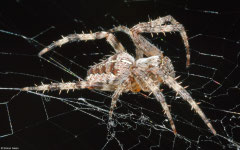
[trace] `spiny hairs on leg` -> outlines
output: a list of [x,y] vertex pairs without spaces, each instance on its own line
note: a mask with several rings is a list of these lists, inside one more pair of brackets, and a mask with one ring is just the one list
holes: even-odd
[[187,91],[175,81],[172,77],[168,76],[163,78],[165,79],[164,80],[165,84],[166,84],[177,92],[177,94],[179,94],[183,99],[187,101],[201,118],[204,122],[209,128],[214,135],[216,135],[216,131],[213,127],[211,123],[209,121],[206,116],[198,105],[193,99]]
[[54,42],[39,52],[38,56],[40,56],[40,57],[44,54],[57,47],[60,47],[65,44],[68,43],[79,41],[84,41],[100,39],[106,38],[107,42],[113,47],[116,52],[124,52],[125,50],[121,43],[120,43],[112,33],[107,33],[109,32],[101,31],[103,32],[98,32],[86,34],[71,34],[67,36],[63,37],[59,40],[55,42]]
[[25,91],[43,91],[41,92],[50,91],[59,91],[61,92],[63,90],[68,90],[66,91],[78,89],[90,88],[88,87],[87,86],[87,82],[85,81],[77,81],[79,82],[75,82],[59,83],[43,84],[38,86],[36,85],[32,87],[25,87],[20,90]]
[[133,72],[135,74],[135,78],[141,85],[141,83],[146,84],[148,88],[152,91],[158,102],[160,102],[161,105],[164,111],[164,112],[167,116],[169,121],[174,134],[177,135],[177,131],[173,120],[169,109],[164,96],[161,92],[158,86],[156,85],[155,84],[153,80],[144,73],[144,72],[137,69],[134,69]]
[[119,97],[122,93],[125,88],[124,86],[121,86],[117,88],[112,96],[111,107],[110,106],[109,116],[109,120],[113,119],[112,118],[113,113],[115,106],[116,108],[117,101]]
[[[155,21],[157,25],[157,22],[162,23],[162,28],[160,29],[162,33],[167,32],[179,32],[181,36],[185,46],[186,50],[186,67],[189,67],[190,65],[190,50],[189,46],[188,37],[186,33],[186,31],[184,27],[184,26],[174,19],[171,15],[168,15],[164,17],[161,17],[158,19],[151,21],[150,24],[151,24]],[[168,22],[172,23],[170,25],[166,25],[167,21]],[[156,31],[154,32],[158,32],[160,31]]]
[[167,21],[171,22],[173,26],[173,29],[171,30],[179,32],[181,36],[185,46],[186,50],[186,57],[187,61],[186,62],[186,66],[189,67],[190,65],[190,50],[189,46],[188,37],[186,33],[186,31],[183,25],[181,24],[177,21],[170,15],[163,17]]
[[[160,18],[153,20],[148,21],[150,22],[146,22],[140,23],[136,25],[130,29],[132,32],[141,33],[151,33],[153,35],[152,33],[161,33],[165,34],[165,32],[179,32],[181,36],[185,46],[186,50],[186,56],[187,60],[186,63],[186,67],[189,67],[190,63],[190,52],[188,38],[185,30],[183,25],[178,22],[170,15],[163,17],[158,17]],[[171,24],[168,24],[169,23]]]
[[158,101],[159,101],[162,106],[162,107],[164,111],[164,112],[168,118],[168,119],[170,123],[170,125],[172,129],[174,134],[175,134],[176,136],[177,132],[174,122],[172,118],[172,116],[170,112],[169,108],[167,104],[164,96],[161,91],[160,91],[158,87],[154,86],[149,86],[149,89],[150,87],[157,100]]
[[[129,29],[128,27],[123,26],[113,27],[115,28],[109,30],[109,32],[123,32],[127,34],[131,37],[137,48],[138,49],[144,51],[144,53],[145,55],[150,56],[156,55],[156,53],[163,53],[161,52],[156,52],[161,50],[159,50],[159,49],[147,41],[146,39],[139,35],[139,33],[151,33],[152,36],[154,35],[152,33],[162,33],[165,35],[166,32],[179,32],[181,36],[185,46],[186,52],[186,67],[189,67],[190,65],[190,50],[189,46],[188,37],[185,30],[183,25],[176,21],[172,16],[169,15],[164,17],[158,17],[160,18],[153,20],[148,21],[150,22],[143,22],[136,25]],[[144,45],[148,45],[148,47],[146,50],[146,46]],[[138,44],[142,44],[143,45],[142,47]]]

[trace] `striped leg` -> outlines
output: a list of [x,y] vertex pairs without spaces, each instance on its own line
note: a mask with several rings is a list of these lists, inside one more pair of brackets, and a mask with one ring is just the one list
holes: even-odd
[[[172,16],[169,15],[164,17],[159,17],[158,19],[152,20],[148,22],[146,22],[140,23],[131,28],[131,32],[134,34],[145,33],[151,33],[153,35],[152,33],[161,33],[165,34],[167,32],[179,32],[181,36],[186,49],[186,56],[187,60],[186,62],[186,66],[189,67],[190,63],[190,54],[188,38],[185,30],[182,24],[181,24],[175,20]],[[138,40],[138,35],[136,35],[133,37],[133,41],[136,41],[138,45],[139,42],[142,43],[141,40],[141,36]],[[155,51],[155,49],[147,49],[150,51]],[[155,53],[154,55],[156,55]],[[137,39],[134,39],[135,38]]]
[[165,114],[167,115],[169,121],[174,134],[176,135],[177,133],[175,125],[173,120],[169,109],[163,94],[161,92],[159,88],[150,77],[146,77],[148,76],[143,72],[139,70],[135,69],[134,71],[133,69],[134,74],[136,75],[135,78],[140,84],[141,85],[146,85],[152,92],[156,98],[159,103],[160,101],[160,105],[161,104]]
[[38,55],[41,56],[44,54],[57,47],[60,47],[65,44],[68,43],[80,41],[83,41],[94,40],[106,38],[107,42],[112,46],[117,53],[122,52],[126,51],[125,50],[121,43],[117,40],[115,36],[111,33],[106,32],[102,31],[102,32],[91,33],[87,34],[71,34],[55,42],[54,42],[40,51]]

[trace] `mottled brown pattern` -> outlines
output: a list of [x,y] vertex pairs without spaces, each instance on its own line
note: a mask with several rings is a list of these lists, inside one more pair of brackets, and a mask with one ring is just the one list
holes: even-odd
[[106,73],[106,66],[104,65],[102,65],[100,70],[100,74],[102,74]]
[[[115,51],[115,54],[95,65],[89,69],[86,79],[82,81],[66,83],[59,83],[43,84],[39,86],[22,88],[21,91],[34,91],[57,90],[62,91],[60,90],[88,89],[93,90],[110,91],[115,93],[112,96],[112,100],[109,113],[109,120],[112,120],[113,111],[116,106],[119,96],[124,92],[140,92],[141,90],[145,92],[153,93],[156,99],[161,105],[170,123],[173,132],[176,136],[177,131],[167,103],[163,94],[160,88],[160,84],[166,84],[178,94],[191,106],[202,119],[214,135],[217,134],[212,125],[198,105],[187,91],[176,81],[174,68],[172,62],[168,57],[164,56],[161,50],[141,35],[141,33],[149,33],[154,37],[153,33],[163,33],[165,36],[165,32],[179,32],[181,36],[186,49],[186,66],[190,66],[190,53],[188,39],[186,32],[182,24],[176,21],[172,16],[168,15],[148,22],[139,23],[131,28],[130,29],[124,26],[115,27],[107,31],[102,31],[94,33],[91,32],[87,34],[71,34],[51,44],[39,52],[39,57],[56,47],[59,47],[67,43],[78,41],[84,41],[101,39],[105,38],[108,43],[112,46]],[[112,33],[121,31],[129,35],[136,47],[136,56],[135,58],[128,54],[123,46]]]

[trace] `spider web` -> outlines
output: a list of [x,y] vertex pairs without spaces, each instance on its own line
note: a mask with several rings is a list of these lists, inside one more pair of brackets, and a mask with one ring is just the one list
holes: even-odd
[[[239,39],[240,27],[239,9],[233,9],[233,3],[229,10],[226,5],[211,6],[207,3],[201,3],[186,1],[171,2],[167,1],[134,1],[126,0],[118,3],[106,2],[83,1],[77,3],[73,1],[30,2],[21,0],[0,4],[0,123],[0,149],[9,149],[111,149],[213,149],[240,149],[240,105],[239,101],[240,93],[240,71],[239,64],[240,46]],[[106,30],[118,25],[126,25],[130,27],[140,22],[148,21],[148,18],[155,18],[170,14],[186,27],[189,38],[191,53],[191,65],[190,69],[185,69],[185,54],[184,47],[179,34],[154,35],[144,34],[149,40],[163,50],[165,55],[171,59],[175,68],[177,76],[181,75],[178,81],[184,86],[189,85],[188,91],[210,120],[217,132],[215,137],[196,113],[192,111],[190,106],[165,85],[161,87],[168,103],[178,132],[178,136],[174,136],[168,121],[162,110],[161,106],[152,95],[145,93],[134,94],[125,92],[120,98],[114,113],[113,127],[109,128],[108,123],[108,113],[111,101],[111,93],[85,90],[74,91],[50,92],[43,93],[31,92],[21,92],[20,88],[42,83],[75,81],[85,77],[88,68],[95,63],[113,53],[113,49],[103,40],[74,43],[68,44],[49,53],[42,58],[37,57],[37,53],[44,47],[53,41],[71,33],[75,33]],[[122,33],[116,33],[117,38],[121,41],[130,54],[134,55],[134,46],[128,36]]]

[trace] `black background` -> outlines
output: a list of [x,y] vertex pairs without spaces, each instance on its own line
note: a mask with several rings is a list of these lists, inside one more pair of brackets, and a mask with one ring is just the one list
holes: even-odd
[[[226,110],[239,112],[239,108],[234,109],[239,103],[239,69],[238,65],[240,22],[240,11],[235,4],[228,1],[212,3],[205,1],[192,1],[182,0],[170,1],[144,0],[136,1],[132,0],[108,1],[94,0],[64,1],[31,1],[24,0],[8,1],[0,1],[0,87],[14,88],[49,82],[51,78],[56,81],[68,81],[77,80],[75,77],[65,72],[37,57],[37,53],[45,46],[65,35],[76,32],[76,33],[106,30],[118,25],[125,25],[130,27],[140,22],[148,21],[150,17],[154,19],[160,16],[171,15],[186,27],[190,42],[190,46],[192,50],[192,63],[217,68],[216,75],[201,68],[192,66],[188,71],[185,67],[185,54],[182,42],[178,34],[167,34],[167,37],[161,35],[152,39],[150,35],[144,35],[163,49],[165,54],[172,59],[177,72],[182,75],[181,80],[185,81],[184,85],[190,85],[190,89],[200,88],[200,95],[196,92],[194,96],[202,99],[206,95],[210,105],[203,103],[204,111],[209,118],[223,120],[222,124],[218,123],[213,123],[218,133],[224,136],[229,133],[236,135],[239,130],[225,131],[222,125],[230,122],[224,122],[224,118],[233,117],[233,115],[217,110]],[[47,119],[40,96],[23,92],[10,99],[19,92],[8,90],[1,90],[0,101],[9,103],[0,105],[0,136],[10,133],[6,108],[9,107],[14,133],[0,139],[0,146],[10,147],[15,146],[22,150],[30,149],[101,149],[107,142],[107,129],[105,125],[100,125],[101,121],[81,112],[75,111],[56,117],[60,113],[73,110],[67,106],[55,101],[47,105],[48,114],[55,117]],[[118,130],[124,132],[117,135],[124,149],[128,149],[139,143],[134,149],[148,149],[153,145],[160,145],[152,149],[174,149],[186,149],[189,144],[180,138],[175,138],[171,132],[152,131],[150,135],[139,127],[135,132],[123,129]],[[172,105],[171,111],[205,130],[201,131],[180,123],[176,123],[178,132],[185,137],[189,138],[192,143],[191,149],[209,149],[214,148],[223,149],[225,145],[227,150],[231,148],[224,139],[221,144],[197,141],[200,134],[207,136],[212,136],[200,119],[192,112],[187,104],[167,101]],[[112,54],[113,50],[104,40],[73,43],[57,49],[60,54],[85,68],[107,55]],[[161,112],[160,105],[156,102],[148,103],[151,101],[140,95],[125,94],[121,99],[131,104],[137,104],[150,110]],[[106,110],[110,103],[110,99],[95,93],[84,90],[80,92],[67,94],[63,92],[59,97],[85,97],[97,101],[102,99]],[[67,62],[53,52],[45,57],[53,57],[82,78],[86,77],[86,70]],[[222,86],[216,93],[210,94],[212,90],[217,89],[216,84],[208,84],[204,86],[205,81],[200,78],[189,77],[188,73],[212,78],[214,82],[218,81]],[[117,33],[116,35],[128,50],[130,54],[134,54],[134,47],[130,39],[125,34]],[[116,140],[112,140],[105,149],[120,149],[119,145]],[[215,57],[200,57],[196,51],[219,56],[223,56],[223,60]],[[96,111],[88,112],[106,120],[106,117]],[[165,119],[162,114],[160,123]],[[240,141],[233,136],[235,141]],[[50,94],[59,95],[54,92]],[[234,129],[230,126],[228,130]],[[165,125],[169,127],[167,121]],[[238,124],[230,124],[237,126]]]

